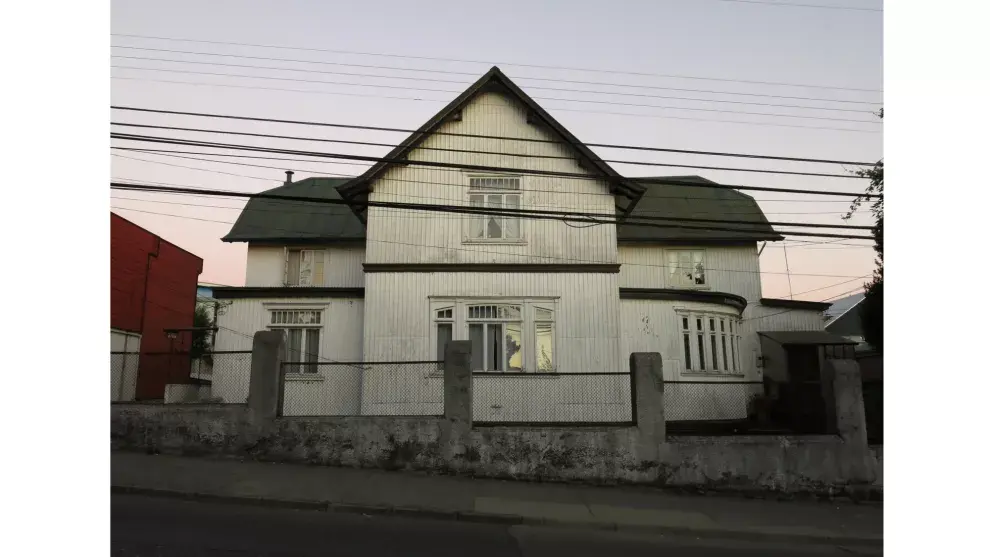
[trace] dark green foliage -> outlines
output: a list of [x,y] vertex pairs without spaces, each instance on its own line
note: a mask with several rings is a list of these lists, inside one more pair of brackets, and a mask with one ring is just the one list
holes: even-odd
[[196,358],[201,357],[212,350],[211,341],[211,331],[206,329],[213,327],[213,320],[210,314],[210,307],[203,305],[197,305],[194,314],[194,318],[193,327],[204,329],[193,331],[192,336],[192,344],[190,349],[191,357]]

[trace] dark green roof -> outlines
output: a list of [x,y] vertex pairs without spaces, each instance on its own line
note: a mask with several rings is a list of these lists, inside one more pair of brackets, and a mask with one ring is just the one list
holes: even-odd
[[[227,235],[221,239],[226,242],[291,243],[353,241],[365,240],[365,227],[349,206],[323,203],[256,198],[251,198]],[[350,178],[334,178],[312,177],[269,190],[263,193],[329,199],[342,199],[336,188],[350,180]]]
[[[717,183],[698,176],[670,176],[631,178],[635,182],[647,188],[635,205],[626,218],[655,217],[745,221],[751,225],[699,222],[671,221],[657,221],[663,225],[683,224],[689,228],[659,228],[626,224],[617,226],[617,238],[619,243],[656,243],[671,242],[690,243],[694,242],[713,243],[771,241],[784,239],[772,227],[763,214],[757,202],[750,196],[728,188],[712,188],[663,184],[659,180],[713,184]],[[712,228],[747,228],[745,232],[717,230],[697,230],[701,227]]]
[[[726,243],[782,240],[781,236],[775,232],[752,197],[730,189],[704,188],[650,182],[661,179],[712,184],[716,183],[697,176],[635,178],[631,180],[647,188],[628,216],[633,219],[639,216],[679,218],[722,219],[753,222],[752,231],[741,232],[636,226],[625,224],[617,226],[618,243]],[[348,206],[294,201],[251,198],[223,242],[287,243],[361,241],[365,239],[365,226]],[[278,187],[264,193],[331,199],[342,199],[336,188],[352,180],[348,178],[324,178],[314,177]],[[743,225],[698,222],[652,221],[665,225],[682,224],[693,227],[739,228]]]

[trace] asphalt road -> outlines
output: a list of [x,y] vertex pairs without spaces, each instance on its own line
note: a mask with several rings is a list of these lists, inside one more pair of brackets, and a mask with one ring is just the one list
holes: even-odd
[[468,523],[429,519],[358,515],[282,509],[127,495],[111,495],[111,555],[122,557],[276,556],[283,557],[354,555],[364,557],[392,556],[411,557],[543,557],[557,555],[572,557],[622,555],[626,557],[652,556],[721,557],[792,557],[844,555],[881,555],[880,548],[855,548],[809,544],[777,544],[551,528]]

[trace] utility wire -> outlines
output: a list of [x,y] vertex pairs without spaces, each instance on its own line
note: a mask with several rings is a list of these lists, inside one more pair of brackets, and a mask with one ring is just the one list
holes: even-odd
[[[613,179],[577,173],[485,165],[476,165],[386,157],[377,157],[350,154],[292,150],[161,137],[126,134],[111,132],[110,138],[143,142],[216,148],[293,155],[371,162],[381,162],[406,165],[501,173],[572,178],[597,181]],[[638,178],[639,183],[670,185],[711,189],[750,191],[759,191],[849,197],[875,198],[879,195],[856,192],[838,192],[834,191],[719,184],[664,178],[651,178]]]
[[[222,119],[312,126],[403,133],[418,135],[430,135],[477,138],[534,143],[546,143],[573,146],[567,142],[556,140],[438,131],[422,132],[413,129],[308,121],[267,118],[209,113],[153,109],[116,105],[111,105],[110,109],[139,112],[200,117]],[[872,167],[876,162],[863,162],[823,159],[720,152],[678,149],[625,145],[582,142],[585,146],[615,149],[729,157],[830,164]]]
[[[683,116],[592,110],[554,106],[546,107],[558,112],[575,112],[583,115],[592,114],[632,117],[641,119],[646,118],[757,126],[836,131],[853,133],[878,134],[881,130],[870,130],[842,127],[820,126],[765,122],[730,120],[715,118],[698,118]],[[240,89],[256,91],[272,91],[323,95],[387,99],[445,104],[450,99],[433,99],[417,97],[408,97],[335,91],[252,86],[221,83],[158,79],[120,76],[112,75],[111,79],[132,81]]]
[[[491,255],[509,256],[546,262],[565,261],[578,263],[599,264],[616,264],[612,262],[577,258],[512,254],[490,250],[421,244],[405,242],[366,239],[362,242],[404,246],[419,248],[430,248]],[[118,210],[127,210],[142,213],[220,224],[234,225],[234,222],[149,211],[124,207],[111,207]],[[753,274],[784,275],[784,272],[742,270],[744,269],[721,269],[706,267],[706,270],[736,273]],[[852,279],[851,280],[861,279],[864,277],[852,277],[848,275],[839,275],[804,273],[790,273],[794,276],[801,276]],[[667,269],[672,266],[655,264],[622,262],[621,265],[651,268]],[[299,230],[272,227],[276,230],[293,233]]]
[[[398,145],[386,143],[309,137],[268,134],[201,128],[193,128],[117,122],[110,121],[112,126],[129,127],[175,131],[180,131],[267,138],[345,144],[394,148]],[[680,168],[774,174],[840,178],[851,179],[862,179],[866,177],[853,174],[822,173],[728,167],[690,165],[635,161],[600,159],[604,162],[612,164],[623,164],[645,166]],[[574,156],[565,156],[507,153],[491,151],[420,146],[421,150],[459,153],[482,154],[522,158],[556,160],[573,160]]]
[[461,59],[381,53],[274,45],[220,41],[202,40],[129,34],[111,33],[111,36],[206,44],[213,44],[262,48],[358,55],[394,58],[495,65],[501,65],[534,68],[610,74],[684,79],[708,81],[811,88],[868,92],[881,92],[876,89],[857,88],[796,83],[734,79],[674,74],[668,74],[587,68],[530,64],[507,62],[497,62]]
[[[613,215],[590,213],[480,207],[469,207],[446,205],[372,201],[347,201],[340,199],[332,199],[260,193],[256,194],[219,190],[180,188],[111,182],[111,189],[116,189],[162,193],[194,193],[200,195],[213,195],[229,197],[254,198],[309,202],[316,204],[322,204],[367,207],[378,207],[473,215],[507,216],[546,220],[567,220],[580,223],[597,222],[611,224],[672,229],[718,231],[742,233],[762,232],[751,228],[734,228],[662,224],[651,222],[638,222],[648,218],[638,219],[636,223],[629,219],[619,220]],[[788,231],[777,233],[800,236],[825,237],[872,240],[870,236],[856,236],[837,234]],[[748,223],[748,226],[762,226],[764,223]]]
[[[575,99],[533,96],[532,99],[544,101],[567,102],[613,106],[627,106],[641,108],[653,108],[663,110],[677,110],[699,112],[737,114],[741,115],[857,123],[881,126],[883,121],[832,117],[828,116],[801,115],[696,107],[685,107],[588,99]],[[131,70],[240,78],[345,86],[378,89],[394,89],[406,91],[418,91],[461,94],[462,90],[428,88],[393,85],[373,84],[267,76],[200,71],[180,69],[154,68],[134,66],[110,65],[111,68]]]
[[[472,82],[434,78],[319,70],[286,67],[282,66],[263,66],[248,64],[237,64],[139,56],[111,55],[111,58],[158,62],[240,68],[259,70],[271,70],[324,75],[338,75],[354,77],[438,83],[448,83],[468,87]],[[717,103],[826,111],[874,114],[874,110],[786,104],[692,97],[686,97],[614,91],[578,89],[559,87],[548,87],[527,85],[526,90],[539,90],[589,94],[690,101],[695,102]],[[738,93],[700,90],[700,92],[708,92],[720,94],[740,94]],[[627,85],[605,84],[616,87],[627,87]],[[832,102],[850,102],[859,103],[859,101],[828,101]],[[385,67],[381,69],[406,69]],[[537,78],[520,78],[525,79],[543,79]],[[349,66],[349,64],[339,64],[343,66]],[[687,90],[693,92],[697,90]]]

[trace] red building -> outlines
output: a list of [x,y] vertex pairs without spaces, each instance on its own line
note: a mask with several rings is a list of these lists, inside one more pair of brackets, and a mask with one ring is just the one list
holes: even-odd
[[116,214],[111,213],[111,336],[125,334],[132,338],[140,334],[140,353],[134,395],[136,399],[163,399],[166,383],[183,383],[189,376],[189,352],[191,341],[191,334],[168,335],[166,329],[187,329],[193,326],[198,276],[203,270],[203,259],[163,239]]

